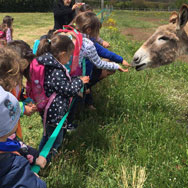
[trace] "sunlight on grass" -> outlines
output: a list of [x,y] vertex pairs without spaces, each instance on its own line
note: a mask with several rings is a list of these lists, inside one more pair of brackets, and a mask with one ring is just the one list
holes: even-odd
[[146,175],[145,168],[140,167],[139,169],[137,166],[135,166],[132,168],[132,177],[130,177],[130,176],[127,172],[127,168],[122,166],[122,179],[124,187],[125,188],[143,188],[144,184],[144,183],[146,180]]

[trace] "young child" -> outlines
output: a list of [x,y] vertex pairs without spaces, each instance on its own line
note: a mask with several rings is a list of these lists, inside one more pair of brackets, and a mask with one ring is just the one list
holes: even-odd
[[[84,84],[89,82],[89,77],[86,76],[82,77],[77,77],[71,78],[67,70],[64,65],[68,62],[72,54],[74,49],[74,45],[72,41],[68,36],[64,35],[55,35],[48,39],[44,39],[40,42],[37,53],[37,59],[38,63],[44,65],[45,67],[44,88],[46,96],[49,97],[55,92],[56,96],[48,109],[47,114],[46,123],[45,128],[46,126],[46,135],[42,138],[39,149],[43,149],[42,148],[62,118],[68,110],[70,102],[70,98],[77,95]],[[53,146],[53,151],[57,152],[57,150],[63,141],[63,137],[65,129],[62,128]],[[42,118],[44,118],[44,112],[41,113]]]
[[[12,92],[15,96],[16,97],[20,97],[16,95],[20,93],[20,92],[15,89],[16,87],[20,85],[23,73],[25,69],[22,68],[28,63],[25,59],[21,58],[17,52],[7,47],[3,47],[5,48],[0,48],[0,85],[6,90]],[[18,120],[18,125],[16,131],[17,136],[16,138],[15,134],[11,135],[10,139],[14,140],[18,140],[18,138],[21,145],[21,147],[20,154],[27,158],[31,164],[35,163],[43,168],[44,168],[46,161],[42,156],[39,156],[39,152],[35,149],[31,147],[26,145],[21,141],[19,140],[22,140],[22,133],[21,129],[20,120]],[[22,103],[21,101],[20,106],[25,109],[25,113],[26,111],[28,116],[29,114],[34,109],[30,109],[30,107],[27,108],[26,109],[26,104],[24,108],[21,104]],[[33,107],[31,107],[31,108],[35,108]]]
[[[79,13],[88,12],[93,12],[93,8],[88,4],[83,4],[79,9],[77,15],[81,14]],[[105,48],[109,48],[110,46],[110,44],[109,43],[98,36],[97,40],[96,38],[96,42],[97,42],[103,46]],[[75,24],[76,26],[75,22],[75,18],[70,24],[70,25],[74,25]]]
[[20,68],[19,63],[25,63],[25,61],[20,58],[14,51],[6,47],[4,48],[0,48],[0,84],[6,91],[10,91],[19,83],[20,79]]
[[13,18],[10,16],[5,16],[3,19],[3,21],[1,25],[0,26],[0,41],[2,42],[0,42],[2,45],[4,40],[4,44],[5,44],[11,41],[13,37],[13,29],[12,27],[14,18]]
[[[126,66],[130,65],[120,56],[106,49],[105,49],[97,43],[94,40],[95,39],[99,36],[99,31],[101,27],[101,24],[99,20],[96,15],[92,12],[84,12],[80,14],[75,18],[76,27],[79,31],[85,34],[83,40],[83,48],[82,48],[80,53],[80,57],[82,57],[82,54],[86,54],[88,53],[87,57],[86,55],[85,55],[86,61],[87,74],[91,75],[90,83],[89,84],[88,88],[90,88],[96,83],[100,80],[104,78],[109,74],[113,74],[112,73],[111,71],[105,72],[107,71],[103,69],[106,69],[111,70],[102,65],[101,67],[96,65],[97,62],[101,65],[101,62],[105,64],[107,63],[112,66],[115,65],[115,67],[117,66],[117,68],[115,68],[110,69],[112,70],[118,69],[121,71],[125,72],[129,71],[127,69],[123,69],[117,64],[110,62],[103,61],[99,58],[99,54],[102,57],[107,58],[114,62],[121,63]],[[84,49],[83,50],[84,46],[86,46],[87,52],[83,53]],[[94,42],[94,43],[89,40],[88,38],[93,38]],[[92,105],[91,101],[90,104],[87,105]],[[94,64],[96,66],[91,66]]]
[[93,63],[98,69],[117,70],[124,72],[128,72],[119,65],[115,63],[111,62],[104,61],[100,59],[97,52],[93,42],[87,37],[89,37],[97,38],[99,34],[99,31],[101,27],[101,24],[97,17],[94,13],[90,12],[85,12],[78,15],[75,20],[77,30],[84,34],[86,34],[89,36],[83,35],[83,37],[82,46],[80,51],[79,60],[79,62],[80,66],[83,59],[84,58],[88,58],[92,64]]
[[[37,111],[36,105],[34,104],[33,104],[31,99],[27,98],[23,95],[23,87],[24,89],[23,82],[23,77],[25,77],[27,81],[28,80],[30,79],[29,76],[29,67],[30,63],[34,58],[35,57],[33,53],[32,54],[32,50],[29,45],[25,42],[21,40],[14,40],[8,43],[8,47],[12,49],[16,52],[17,52],[20,57],[21,57],[22,61],[19,61],[20,69],[20,81],[11,91],[14,96],[20,101],[20,105],[22,110],[21,116],[26,115],[30,116],[31,115],[35,112]],[[21,126],[18,126],[17,133],[18,138],[22,140],[22,135]]]
[[4,91],[2,87],[0,85],[0,112],[1,110],[0,117],[0,187],[7,188],[12,187],[10,188],[23,187],[28,188],[32,187],[39,188],[45,188],[47,187],[44,181],[43,181],[35,174],[30,170],[30,165],[28,161],[23,157],[19,154],[18,150],[20,149],[20,145],[19,142],[13,141],[7,138],[11,135],[16,131],[17,127],[17,123],[20,118],[20,114],[21,112],[18,101],[17,100],[11,93]]

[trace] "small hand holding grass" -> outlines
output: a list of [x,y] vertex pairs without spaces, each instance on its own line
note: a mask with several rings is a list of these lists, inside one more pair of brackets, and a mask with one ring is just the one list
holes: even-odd
[[121,67],[120,66],[118,70],[121,72],[128,72],[128,69],[125,69]]
[[81,76],[80,78],[84,84],[88,83],[90,79],[89,76]]
[[123,65],[127,67],[131,67],[131,65],[125,60],[123,60],[122,65]]

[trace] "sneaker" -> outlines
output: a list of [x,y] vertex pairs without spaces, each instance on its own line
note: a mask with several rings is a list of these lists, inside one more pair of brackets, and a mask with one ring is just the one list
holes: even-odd
[[96,109],[93,105],[89,105],[88,108],[88,109],[92,110],[96,110]]
[[67,132],[70,132],[75,131],[78,126],[77,124],[71,124],[73,123],[67,125]]

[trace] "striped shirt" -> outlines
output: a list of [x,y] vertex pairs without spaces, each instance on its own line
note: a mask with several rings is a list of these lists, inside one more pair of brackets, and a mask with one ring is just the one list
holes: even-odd
[[99,57],[93,42],[87,38],[83,36],[83,40],[82,45],[80,52],[79,59],[79,64],[81,65],[83,58],[87,58],[99,69],[116,70],[120,68],[120,67],[117,63],[104,61],[99,58],[101,57]]

